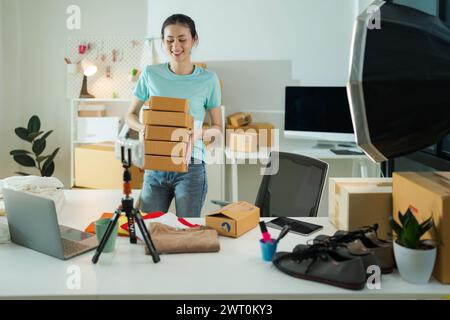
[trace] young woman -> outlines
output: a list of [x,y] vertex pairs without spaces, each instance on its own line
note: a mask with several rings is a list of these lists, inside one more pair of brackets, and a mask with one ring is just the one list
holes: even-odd
[[201,130],[206,112],[209,112],[214,130],[218,129],[222,132],[220,111],[221,99],[220,83],[216,74],[193,64],[191,60],[191,51],[199,43],[194,21],[190,17],[180,14],[176,14],[167,18],[163,24],[161,34],[164,47],[170,61],[162,64],[147,66],[140,76],[134,92],[135,99],[129,109],[127,116],[127,123],[133,129],[142,133],[146,127],[139,122],[138,114],[144,103],[152,96],[160,96],[189,99],[189,113],[193,116],[195,123],[195,129],[192,135],[193,142],[192,158],[186,173],[168,172],[152,170],[145,170],[143,186],[140,201],[142,212],[162,211],[166,213],[174,196],[177,215],[184,217],[199,217],[207,192],[207,180],[204,161],[205,157],[205,147],[201,137]]

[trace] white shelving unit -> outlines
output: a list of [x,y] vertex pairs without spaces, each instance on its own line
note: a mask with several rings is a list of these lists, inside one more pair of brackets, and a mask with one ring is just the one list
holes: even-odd
[[78,140],[78,111],[80,106],[87,107],[87,109],[89,105],[105,105],[106,109],[105,117],[111,117],[118,118],[122,119],[122,125],[123,123],[123,118],[132,100],[126,99],[88,99],[79,98],[71,100],[71,150],[70,148],[71,155],[70,160],[71,158],[71,177],[70,184],[72,188],[75,184],[75,180],[74,176],[75,172],[75,148],[80,145],[92,144],[97,143],[106,142],[102,139],[96,140],[91,139],[87,140]]

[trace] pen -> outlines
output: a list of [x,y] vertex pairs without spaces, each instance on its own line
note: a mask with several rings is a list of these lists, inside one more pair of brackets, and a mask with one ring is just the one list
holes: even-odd
[[266,243],[268,242],[273,243],[270,235],[267,229],[266,225],[264,221],[262,221],[258,224],[260,224],[260,228],[262,233],[263,238],[263,242]]

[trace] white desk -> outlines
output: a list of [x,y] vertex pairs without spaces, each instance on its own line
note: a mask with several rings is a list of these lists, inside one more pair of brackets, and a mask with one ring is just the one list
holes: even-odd
[[[377,165],[373,164],[377,168],[374,170],[369,170],[368,164],[370,161],[366,155],[337,155],[328,149],[315,147],[315,142],[310,143],[294,139],[280,139],[278,151],[302,155],[318,159],[325,161],[330,160],[337,160],[352,161],[352,176],[357,176],[366,177],[379,175],[379,168]],[[249,153],[239,152],[235,152],[226,147],[225,151],[226,159],[226,163],[231,165],[231,202],[239,201],[238,164],[257,164],[266,165],[271,150],[267,150],[260,152]],[[375,171],[371,173],[368,171]]]
[[[352,291],[314,282],[297,279],[282,273],[269,263],[262,261],[258,241],[261,232],[256,228],[237,239],[220,237],[221,250],[217,253],[161,255],[161,262],[155,265],[149,256],[144,256],[144,245],[130,245],[127,238],[120,238],[115,252],[101,255],[98,265],[91,264],[92,252],[64,261],[59,260],[14,244],[0,244],[0,298],[42,298],[46,297],[63,298],[138,298],[183,299],[187,298],[260,299],[313,299],[332,298],[345,299],[349,298],[368,299],[411,298],[415,299],[434,298],[440,299],[450,295],[450,285],[443,285],[433,280],[429,285],[412,285],[401,280],[397,274],[383,276],[381,290],[372,290]],[[120,191],[102,190],[68,190],[66,194],[66,205],[59,223],[82,229],[103,212],[112,210],[121,196]],[[69,275],[67,271],[69,266],[78,266],[81,272],[81,286],[79,290],[70,290],[66,285]],[[280,250],[291,250],[296,244],[305,242],[307,238],[289,233],[280,243]],[[325,225],[322,233],[331,234],[335,230],[328,222],[326,218],[310,218],[304,219]],[[277,236],[277,230],[269,229],[272,234]],[[193,222],[203,222],[203,219],[192,219]]]

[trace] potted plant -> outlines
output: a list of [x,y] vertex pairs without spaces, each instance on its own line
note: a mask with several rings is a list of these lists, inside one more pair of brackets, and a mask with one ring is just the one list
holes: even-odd
[[436,257],[436,246],[432,240],[422,240],[422,236],[433,227],[433,222],[431,216],[420,225],[410,208],[409,208],[403,216],[399,210],[398,215],[398,220],[400,224],[395,221],[392,216],[389,218],[391,226],[397,237],[394,243],[394,254],[398,269],[401,277],[406,281],[417,284],[424,284],[428,283],[433,270]]
[[[46,139],[53,131],[51,130],[45,133],[41,130],[41,123],[39,117],[35,115],[33,115],[28,122],[27,128],[21,127],[16,128],[15,131],[16,135],[23,140],[31,143],[32,152],[22,149],[11,150],[10,154],[17,163],[26,167],[34,167],[38,169],[41,176],[51,177],[54,172],[55,167],[54,160],[60,148],[56,148],[50,155],[42,155],[43,152],[46,146]],[[28,173],[22,172],[16,172],[17,174],[24,175],[29,175]]]

